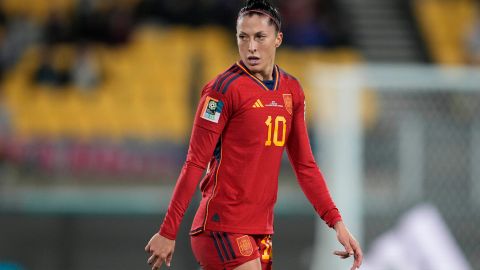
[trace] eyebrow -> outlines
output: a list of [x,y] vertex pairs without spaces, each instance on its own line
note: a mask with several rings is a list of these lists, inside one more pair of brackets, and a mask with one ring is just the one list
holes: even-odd
[[[252,34],[254,35],[263,34],[267,34],[267,32],[263,31],[259,31]],[[241,31],[237,33],[239,34],[243,34],[248,35],[248,34],[242,31]]]

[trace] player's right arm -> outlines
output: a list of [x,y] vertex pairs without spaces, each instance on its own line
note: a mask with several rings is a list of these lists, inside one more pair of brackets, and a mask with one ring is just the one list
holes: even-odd
[[214,90],[209,83],[203,90],[202,95],[197,110],[192,130],[186,162],[183,166],[175,187],[173,193],[166,215],[158,233],[153,236],[145,248],[146,252],[151,255],[147,262],[152,265],[152,269],[159,269],[164,262],[169,265],[172,257],[175,245],[175,241],[180,223],[194,194],[199,181],[207,165],[211,158],[221,133],[222,132],[231,110],[230,102],[227,96]]

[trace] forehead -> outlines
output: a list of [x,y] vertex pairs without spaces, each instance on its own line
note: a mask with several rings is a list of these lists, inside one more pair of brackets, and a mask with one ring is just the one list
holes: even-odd
[[237,30],[238,32],[253,33],[262,31],[266,32],[275,30],[275,26],[270,21],[271,19],[267,16],[255,13],[253,14],[248,14],[243,16],[238,19],[237,24]]

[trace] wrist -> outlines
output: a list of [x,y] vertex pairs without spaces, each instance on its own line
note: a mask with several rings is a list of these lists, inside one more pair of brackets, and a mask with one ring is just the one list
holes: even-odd
[[167,232],[161,229],[158,231],[158,235],[159,235],[170,240],[173,240],[174,241],[176,237],[175,235]]
[[340,221],[336,222],[334,226],[333,225],[334,230],[338,232],[339,229],[341,228],[345,228],[345,226],[342,220],[338,220]]

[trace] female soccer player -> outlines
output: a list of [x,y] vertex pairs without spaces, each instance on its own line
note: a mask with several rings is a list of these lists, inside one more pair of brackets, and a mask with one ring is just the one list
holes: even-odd
[[191,244],[195,257],[204,270],[272,270],[272,258],[273,210],[276,199],[281,158],[285,147],[296,174],[299,184],[321,218],[336,231],[339,242],[345,247],[345,251],[338,251],[334,253],[343,258],[354,256],[353,269],[360,267],[362,260],[361,247],[347,229],[330,195],[324,179],[314,159],[309,142],[305,120],[305,96],[298,81],[274,64],[276,50],[282,43],[281,21],[277,9],[265,0],[249,0],[239,12],[237,20],[237,38],[240,60],[210,82],[203,88],[192,131],[187,158],[179,177],[166,215],[159,232],[155,233],[144,249],[149,253],[148,263],[155,269],[159,269],[164,262],[169,267],[173,255],[178,227],[206,167],[207,172],[200,184],[202,198],[191,228]]

